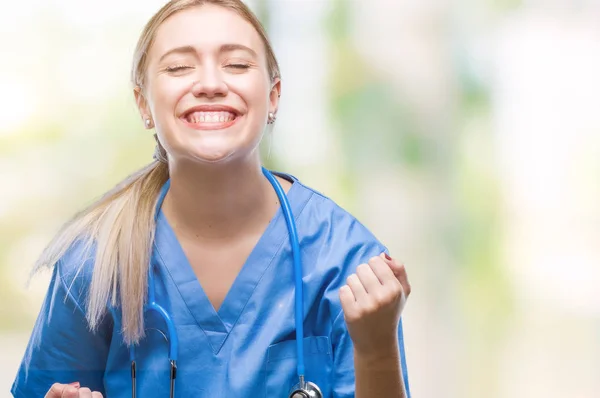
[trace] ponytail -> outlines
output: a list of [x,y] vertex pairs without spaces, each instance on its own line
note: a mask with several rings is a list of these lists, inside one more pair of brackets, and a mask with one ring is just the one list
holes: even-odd
[[79,274],[91,249],[96,248],[91,282],[86,303],[86,317],[91,331],[96,330],[106,312],[108,304],[115,307],[120,306],[122,314],[122,332],[125,343],[134,344],[144,336],[143,309],[147,291],[147,277],[154,238],[156,205],[158,196],[169,175],[168,166],[164,159],[159,159],[130,176],[94,203],[66,223],[45,249],[35,265],[33,273],[45,267],[53,267],[77,241],[82,241],[84,254],[77,269]]

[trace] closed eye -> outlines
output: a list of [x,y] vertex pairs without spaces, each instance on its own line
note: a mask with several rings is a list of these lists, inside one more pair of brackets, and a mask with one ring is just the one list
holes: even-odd
[[238,69],[247,69],[251,66],[248,64],[229,64],[225,66],[228,67]]
[[177,65],[175,66],[171,66],[164,69],[168,72],[176,72],[191,68],[190,66],[181,65]]

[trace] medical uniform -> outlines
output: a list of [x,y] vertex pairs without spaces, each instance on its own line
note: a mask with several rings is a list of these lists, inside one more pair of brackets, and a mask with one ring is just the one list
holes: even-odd
[[[291,249],[285,219],[279,209],[245,263],[217,312],[210,303],[164,215],[159,211],[152,257],[156,283],[156,299],[172,316],[179,338],[179,355],[175,397],[239,397],[284,398],[297,381],[294,306],[294,274]],[[338,294],[339,289],[360,264],[387,250],[362,224],[328,198],[304,185],[291,175],[279,175],[294,182],[287,195],[296,221],[303,262],[304,302],[304,343],[306,379],[317,384],[326,398],[354,397],[354,375],[352,342],[347,330]],[[129,353],[120,335],[120,315],[108,313],[96,333],[89,332],[85,318],[85,301],[91,279],[93,260],[87,259],[82,270],[77,273],[82,254],[75,245],[55,267],[49,289],[11,392],[17,398],[42,397],[54,382],[67,383],[79,381],[81,385],[102,392],[106,398],[126,398],[132,396]],[[147,313],[145,321],[146,337],[136,348],[137,370],[137,393],[139,397],[169,397],[168,344],[164,336],[165,324],[152,313]],[[401,323],[398,333],[404,383],[409,388]]]

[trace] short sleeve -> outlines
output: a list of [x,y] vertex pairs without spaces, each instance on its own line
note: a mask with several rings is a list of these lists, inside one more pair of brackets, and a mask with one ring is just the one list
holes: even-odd
[[[334,372],[332,389],[334,398],[355,398],[355,382],[354,359],[353,346],[342,311],[334,321],[332,332],[333,363]],[[398,330],[398,339],[400,355],[402,374],[407,395],[407,398],[411,397],[409,385],[408,375],[405,351],[402,320],[400,320]]]
[[28,344],[26,351],[11,390],[13,396],[17,398],[34,397],[43,397],[54,382],[67,383],[79,381],[81,385],[104,393],[103,378],[110,342],[109,329],[104,325],[95,334],[89,330],[82,304],[76,298],[75,290],[67,289],[67,285],[61,276],[60,268],[58,264],[54,269],[50,284]]

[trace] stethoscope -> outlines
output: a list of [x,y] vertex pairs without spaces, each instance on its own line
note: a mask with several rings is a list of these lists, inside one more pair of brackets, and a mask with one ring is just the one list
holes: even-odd
[[[316,384],[305,380],[303,318],[304,320],[303,302],[302,263],[296,225],[288,199],[283,189],[273,174],[263,167],[262,171],[273,187],[280,201],[283,214],[287,226],[293,257],[295,285],[295,316],[298,383],[291,388],[288,398],[323,398],[322,392]],[[168,358],[170,365],[170,398],[174,398],[174,390],[177,371],[178,345],[178,337],[173,320],[165,308],[156,302],[155,293],[155,284],[152,263],[150,264],[148,278],[148,301],[144,308],[144,314],[154,311],[162,318],[167,328],[166,336],[169,345]],[[130,345],[129,350],[131,366],[132,398],[136,398],[136,370],[135,345]],[[157,215],[170,185],[170,181],[167,181],[160,194],[156,207]]]

